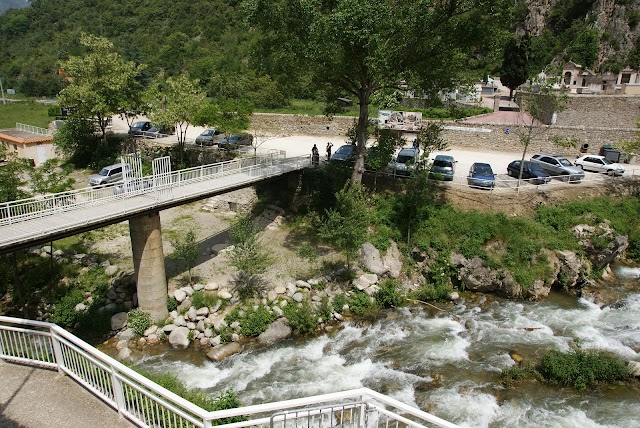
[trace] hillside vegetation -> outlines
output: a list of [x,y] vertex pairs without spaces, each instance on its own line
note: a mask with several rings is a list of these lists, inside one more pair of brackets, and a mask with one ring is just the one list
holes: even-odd
[[[268,58],[261,58],[258,40],[260,34],[245,23],[240,1],[234,0],[136,0],[123,2],[112,0],[34,0],[29,7],[9,10],[0,15],[0,74],[7,87],[11,87],[28,96],[53,96],[62,88],[64,81],[58,73],[59,64],[70,56],[83,54],[78,37],[83,31],[109,38],[124,58],[148,65],[143,79],[147,81],[161,70],[170,76],[185,71],[197,79],[211,97],[220,96],[230,97],[249,93],[256,106],[273,108],[285,105],[290,98],[314,99],[322,95],[309,79],[294,79],[290,76],[278,75],[277,68]],[[517,34],[532,34],[531,73],[536,74],[550,64],[558,65],[569,59],[598,71],[617,70],[628,65],[637,66],[640,62],[639,38],[640,32],[640,6],[636,1],[618,0],[603,3],[592,0],[543,1],[535,0],[518,0],[513,7],[512,31]],[[479,78],[483,74],[499,74],[498,52],[483,62],[484,70],[476,70]],[[21,2],[13,0],[8,5]]]

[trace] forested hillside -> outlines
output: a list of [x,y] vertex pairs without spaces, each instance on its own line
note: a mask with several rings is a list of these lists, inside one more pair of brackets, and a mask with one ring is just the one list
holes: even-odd
[[[209,96],[222,95],[226,97],[249,93],[256,106],[268,107],[282,105],[288,97],[310,97],[318,95],[312,82],[292,79],[278,74],[275,68],[269,69],[270,58],[260,57],[257,50],[259,33],[246,25],[239,0],[33,0],[27,8],[9,10],[0,15],[0,76],[6,85],[28,96],[53,96],[62,88],[63,80],[58,73],[60,61],[82,53],[79,41],[80,32],[87,32],[109,38],[124,58],[148,65],[143,78],[148,79],[161,71],[173,76],[185,70],[199,81]],[[512,32],[520,36],[531,34],[530,73],[535,74],[549,65],[558,66],[569,59],[598,71],[616,71],[628,65],[640,66],[640,2],[636,0],[517,0],[512,11]],[[492,60],[476,61],[483,66],[474,71],[479,77],[484,74],[500,75],[500,63]],[[5,0],[4,4],[12,4],[19,0]],[[514,3],[502,2],[507,8]]]
[[29,4],[27,0],[4,0],[0,1],[0,15],[4,12],[9,9],[16,8],[21,8],[25,7]]

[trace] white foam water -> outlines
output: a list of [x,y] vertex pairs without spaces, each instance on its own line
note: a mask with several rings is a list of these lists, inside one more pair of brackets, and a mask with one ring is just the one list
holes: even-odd
[[[640,294],[634,294],[614,307],[600,307],[586,300],[579,300],[571,308],[551,301],[536,303],[507,301],[491,304],[484,308],[456,306],[451,313],[433,317],[417,307],[398,309],[394,315],[365,327],[348,324],[331,336],[325,335],[305,340],[286,340],[268,348],[250,347],[220,363],[209,362],[187,363],[177,360],[179,353],[147,358],[140,365],[159,371],[170,371],[191,387],[199,388],[216,395],[231,387],[246,405],[345,390],[365,386],[449,420],[464,427],[640,427],[640,408],[637,390],[622,386],[578,393],[571,389],[539,384],[518,384],[514,390],[507,390],[498,383],[501,370],[515,364],[509,354],[514,350],[532,362],[551,349],[568,351],[577,343],[584,348],[610,351],[628,360],[640,361]],[[466,320],[473,320],[471,329],[464,328]]]

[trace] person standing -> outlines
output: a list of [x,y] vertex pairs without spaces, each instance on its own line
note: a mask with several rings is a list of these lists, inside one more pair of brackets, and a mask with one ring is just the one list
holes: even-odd
[[327,161],[328,160],[330,160],[331,156],[332,148],[333,144],[330,142],[328,142],[326,148]]
[[314,165],[318,165],[319,163],[319,151],[316,145],[317,144],[314,144],[312,150],[312,164]]

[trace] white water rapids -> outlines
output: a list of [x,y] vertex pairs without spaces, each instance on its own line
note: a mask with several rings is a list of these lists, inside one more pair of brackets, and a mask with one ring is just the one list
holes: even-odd
[[[159,355],[146,357],[138,364],[148,370],[173,373],[191,388],[199,388],[216,395],[231,387],[245,404],[275,401],[366,386],[465,427],[640,427],[640,389],[618,385],[601,387],[580,393],[572,389],[545,385],[538,382],[518,383],[510,390],[500,384],[500,370],[515,364],[508,353],[514,350],[528,361],[539,360],[549,349],[567,351],[574,342],[586,349],[608,350],[627,360],[640,360],[640,294],[631,294],[617,305],[602,308],[583,299],[577,300],[557,294],[540,303],[497,301],[477,307],[455,306],[450,312],[433,314],[420,307],[407,307],[386,313],[386,317],[368,326],[346,325],[336,333],[305,340],[287,340],[268,348],[246,347],[243,352],[220,363],[208,362],[201,354],[167,351]],[[472,329],[465,328],[466,320],[473,320]]]

